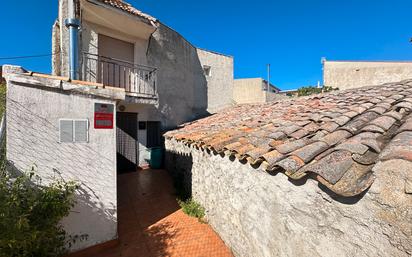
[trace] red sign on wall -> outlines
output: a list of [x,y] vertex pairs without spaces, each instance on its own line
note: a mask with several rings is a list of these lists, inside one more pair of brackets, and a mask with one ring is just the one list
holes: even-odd
[[107,104],[95,103],[94,122],[94,128],[97,129],[113,129],[114,127],[114,105],[112,104]]

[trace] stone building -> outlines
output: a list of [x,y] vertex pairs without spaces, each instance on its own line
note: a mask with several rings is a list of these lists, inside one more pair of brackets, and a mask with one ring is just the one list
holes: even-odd
[[236,256],[343,256],[412,256],[412,80],[381,86],[367,87],[263,104],[247,104],[228,109],[208,118],[202,119],[166,134],[166,166],[176,179],[182,180],[188,194],[205,207],[207,220]]
[[206,116],[232,104],[233,72],[233,58],[228,56],[196,48],[181,35],[155,18],[136,9],[126,2],[119,0],[59,0],[59,16],[53,27],[53,51],[60,54],[55,55],[52,62],[54,75],[67,77],[70,73],[70,65],[69,61],[70,51],[69,29],[65,25],[66,19],[72,16],[79,20],[78,67],[75,72],[79,80],[126,89],[126,99],[117,105],[119,123],[124,123],[130,119],[137,120],[136,126],[127,128],[132,133],[137,135],[138,150],[137,164],[143,165],[147,163],[149,148],[160,145],[160,132],[176,127],[183,123]]
[[272,84],[268,86],[268,82],[261,78],[248,78],[246,79],[237,79],[234,81],[233,94],[233,101],[237,104],[260,103],[264,103],[273,101],[285,98],[278,94],[281,90]]
[[339,88],[340,90],[363,87],[366,86],[381,85],[387,83],[399,82],[403,80],[412,78],[412,62],[402,62],[380,61],[335,61],[323,60],[323,75],[324,85],[334,88]]

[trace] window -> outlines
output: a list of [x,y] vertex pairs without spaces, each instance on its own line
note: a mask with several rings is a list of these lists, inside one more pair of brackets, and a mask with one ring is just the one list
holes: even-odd
[[203,67],[204,73],[205,76],[207,77],[211,77],[211,66],[204,65]]
[[161,136],[161,123],[156,121],[148,121],[147,124],[147,147],[149,148],[156,147],[160,147],[162,143]]
[[139,124],[139,130],[146,130],[146,122],[142,121],[140,121]]
[[59,142],[62,143],[87,143],[89,139],[89,121],[86,119],[61,119],[59,122]]

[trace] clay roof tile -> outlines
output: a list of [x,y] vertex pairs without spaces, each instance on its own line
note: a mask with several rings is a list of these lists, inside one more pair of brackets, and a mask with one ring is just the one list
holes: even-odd
[[247,159],[250,163],[257,164],[268,171],[281,170],[292,179],[299,179],[310,174],[316,174],[315,178],[322,184],[337,194],[344,196],[354,196],[366,190],[374,181],[373,168],[377,163],[395,159],[402,159],[412,162],[412,97],[409,96],[412,91],[412,81],[403,82],[336,92],[314,96],[291,99],[272,103],[234,106],[214,115],[185,125],[180,129],[166,133],[165,138],[198,145],[208,145],[240,159]]

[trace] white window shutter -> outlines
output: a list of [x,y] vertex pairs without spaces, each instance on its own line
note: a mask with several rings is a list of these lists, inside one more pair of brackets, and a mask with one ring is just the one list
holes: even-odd
[[73,142],[73,120],[60,120],[60,125],[59,123],[60,131],[60,142],[62,143],[66,143]]
[[74,137],[74,142],[81,143],[89,142],[88,141],[88,120],[75,120],[74,123],[74,132],[75,130]]

